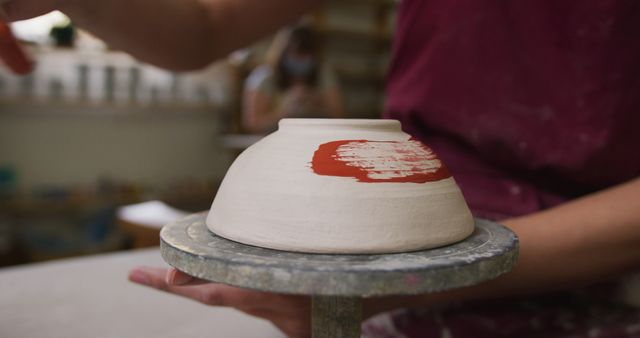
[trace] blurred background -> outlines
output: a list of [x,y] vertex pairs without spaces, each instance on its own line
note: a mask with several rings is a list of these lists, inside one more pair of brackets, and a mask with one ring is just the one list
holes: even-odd
[[16,77],[0,64],[0,266],[4,266],[111,251],[158,245],[159,228],[165,223],[190,212],[208,209],[228,166],[240,152],[275,127],[276,120],[282,117],[321,117],[376,118],[382,113],[384,77],[389,57],[397,4],[395,0],[329,0],[319,9],[301,20],[300,24],[238,51],[200,71],[191,73],[174,73],[140,62],[123,52],[114,50],[86,32],[77,29],[62,13],[54,12],[42,17],[13,24],[13,29],[37,63],[37,69],[27,77]]

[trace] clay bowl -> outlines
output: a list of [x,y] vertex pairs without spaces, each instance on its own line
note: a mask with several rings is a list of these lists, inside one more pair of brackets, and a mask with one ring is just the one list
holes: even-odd
[[222,183],[207,218],[207,225],[210,231],[222,237],[242,243],[267,248],[298,252],[355,254],[404,252],[426,249],[450,244],[464,239],[474,231],[474,221],[459,188],[445,166],[429,148],[402,131],[400,122],[393,120],[313,119],[284,119],[279,122],[279,129],[244,151],[231,166]]

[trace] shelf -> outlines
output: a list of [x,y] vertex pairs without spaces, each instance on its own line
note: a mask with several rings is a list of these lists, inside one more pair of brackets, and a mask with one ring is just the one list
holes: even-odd
[[95,104],[87,102],[53,102],[18,98],[10,100],[0,100],[0,115],[20,115],[49,116],[98,117],[110,118],[117,117],[152,116],[154,117],[169,116],[176,117],[183,116],[187,117],[200,116],[210,116],[215,117],[218,109],[212,106],[176,104],[151,105],[119,104]]
[[118,196],[100,197],[72,198],[57,199],[51,198],[42,198],[30,197],[14,198],[6,200],[0,200],[0,212],[11,215],[18,216],[27,216],[45,214],[74,213],[80,211],[89,210],[98,207],[108,205],[124,205],[139,202],[140,198],[135,195],[116,195]]

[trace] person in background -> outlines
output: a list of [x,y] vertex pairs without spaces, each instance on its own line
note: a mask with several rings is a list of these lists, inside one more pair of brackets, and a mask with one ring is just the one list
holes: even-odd
[[[520,239],[519,263],[511,272],[482,284],[434,294],[366,299],[362,309],[367,317],[395,309],[416,308],[421,310],[395,312],[376,328],[376,337],[637,337],[640,333],[640,311],[609,297],[601,282],[612,282],[640,268],[640,113],[640,5],[635,1],[471,0],[402,0],[400,5],[388,83],[385,117],[402,120],[404,130],[432,147],[449,167],[474,214],[495,219],[513,230]],[[6,0],[1,3],[12,20],[25,19],[59,8],[81,26],[103,38],[114,48],[126,50],[139,59],[175,70],[197,69],[284,26],[321,3],[317,0],[49,0]],[[229,306],[270,321],[292,338],[310,337],[310,298],[253,291],[200,281],[177,270],[141,267],[130,271],[130,280],[215,306]]]
[[267,55],[267,62],[253,70],[246,81],[243,96],[243,125],[248,132],[263,133],[275,130],[280,119],[288,117],[301,118],[333,117],[338,118],[343,117],[343,107],[340,92],[336,78],[330,66],[321,60],[318,50],[317,38],[312,30],[305,26],[299,26],[281,31],[275,38]]

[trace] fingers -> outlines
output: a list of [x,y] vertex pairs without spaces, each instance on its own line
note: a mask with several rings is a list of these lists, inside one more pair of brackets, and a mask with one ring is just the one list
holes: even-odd
[[174,285],[167,282],[170,277],[170,270],[164,268],[150,267],[137,267],[129,272],[129,280],[133,282],[154,288],[163,291],[175,294],[203,302],[204,300],[203,292],[195,288],[191,287]]
[[206,290],[192,286],[177,286],[171,285],[166,282],[167,269],[151,267],[138,267],[132,270],[131,270],[128,277],[130,281],[157,289],[163,291],[181,296],[207,304],[208,300],[208,296]]
[[170,268],[166,273],[166,280],[167,284],[174,285],[183,285],[181,286],[190,285],[194,285],[207,284],[212,282],[210,281],[199,279],[187,274],[174,268]]
[[206,303],[210,305],[219,306],[227,306],[236,308],[241,310],[253,308],[264,308],[273,310],[275,301],[278,295],[262,292],[243,289],[221,284],[206,284],[207,290]]
[[129,280],[144,285],[163,291],[189,298],[208,305],[217,306],[228,306],[240,309],[255,308],[262,306],[268,307],[279,295],[242,289],[221,284],[217,284],[200,280],[189,276],[174,269],[176,271],[168,270],[163,268],[147,267],[138,267],[129,272]]
[[159,275],[164,275],[166,270],[162,268],[148,267],[136,267],[129,272],[128,279],[133,282],[144,285],[152,286],[152,279],[157,277]]
[[129,274],[129,280],[163,291],[188,298],[207,305],[232,307],[251,315],[263,318],[270,321],[290,337],[308,337],[310,330],[310,302],[309,297],[285,295],[242,289],[222,284],[211,283],[188,275],[173,268],[169,269],[150,267],[139,267],[132,270]]

